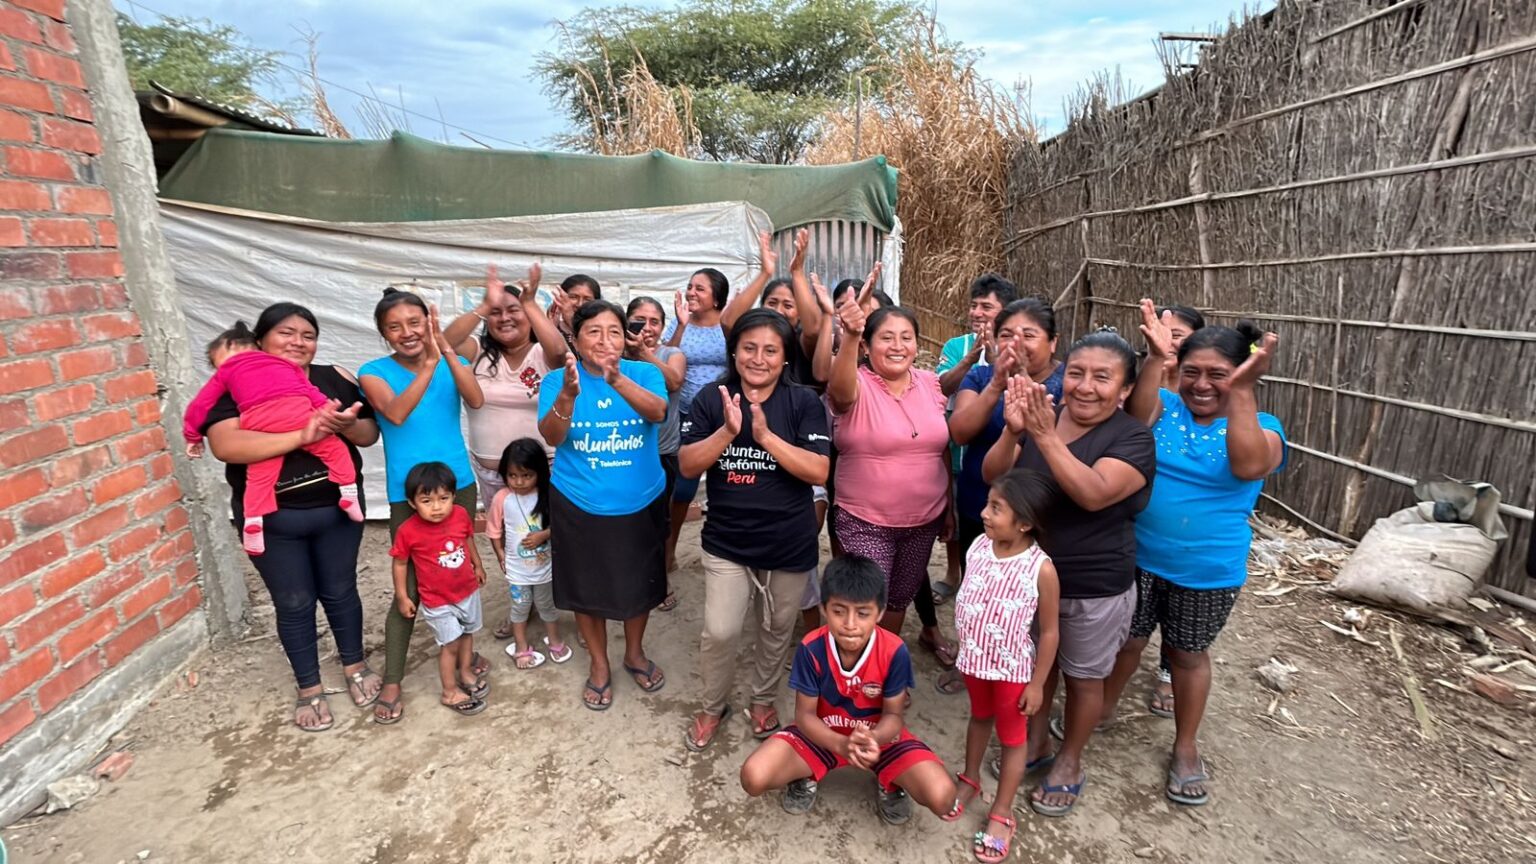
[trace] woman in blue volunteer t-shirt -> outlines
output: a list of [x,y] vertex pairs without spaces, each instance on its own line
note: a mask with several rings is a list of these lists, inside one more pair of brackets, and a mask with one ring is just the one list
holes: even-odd
[[[1166,319],[1160,321],[1149,299],[1141,303],[1149,353],[1127,410],[1150,424],[1157,447],[1157,470],[1148,504],[1136,520],[1138,601],[1130,633],[1106,687],[1106,716],[1113,716],[1115,702],[1137,666],[1152,630],[1161,627],[1172,668],[1176,733],[1165,795],[1175,803],[1197,806],[1209,801],[1208,772],[1198,752],[1196,738],[1212,682],[1208,649],[1225,623],[1247,575],[1246,562],[1252,538],[1248,521],[1265,478],[1285,465],[1285,439],[1279,419],[1258,411],[1254,389],[1269,367],[1279,339],[1244,320],[1235,329],[1211,325],[1190,334],[1175,351]],[[1176,364],[1178,392],[1160,389],[1166,367]]]
[[643,641],[649,611],[663,601],[666,593],[665,544],[667,533],[666,479],[657,447],[657,431],[667,412],[667,388],[661,371],[651,363],[623,359],[625,328],[623,310],[608,301],[594,300],[582,305],[572,317],[575,355],[568,354],[564,368],[550,372],[540,384],[539,431],[555,450],[549,506],[554,597],[558,608],[573,611],[591,659],[582,703],[591,710],[606,710],[612,702],[611,671],[607,654],[607,620],[622,620],[625,632],[624,669],[646,693],[659,690],[665,682],[662,671],[644,655]]
[[[390,288],[376,305],[374,314],[377,330],[394,351],[359,368],[359,384],[375,413],[384,443],[391,538],[412,512],[403,487],[406,475],[417,464],[436,460],[453,468],[458,484],[454,502],[474,514],[476,505],[476,486],[460,425],[461,402],[476,410],[483,404],[483,393],[466,360],[457,356],[440,329],[437,312],[416,295]],[[414,620],[403,617],[393,602],[386,620],[386,665],[383,688],[375,705],[375,723],[396,723],[402,715],[401,687]],[[477,681],[465,683],[467,688],[482,694],[486,686],[483,677],[488,666],[478,655],[474,660]],[[406,586],[411,601],[417,602],[415,567],[409,567]]]

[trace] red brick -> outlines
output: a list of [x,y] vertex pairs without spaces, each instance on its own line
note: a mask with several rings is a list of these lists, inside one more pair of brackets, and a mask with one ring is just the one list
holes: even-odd
[[197,562],[195,558],[189,558],[178,565],[174,573],[175,583],[178,587],[183,587],[194,583],[199,573]]
[[31,687],[46,676],[54,667],[53,655],[47,650],[41,650],[21,659],[9,668],[0,673],[0,705],[8,701],[17,694]]
[[35,719],[35,714],[29,701],[22,701],[0,714],[0,748],[4,747],[6,743],[28,727]]
[[[48,211],[53,209],[47,187],[39,183],[28,181],[0,180],[0,210],[35,211]],[[2,118],[5,112],[0,112]]]
[[190,520],[187,512],[184,507],[178,505],[167,510],[164,519],[165,528],[167,532],[173,532],[178,531],[188,525]]
[[52,350],[77,344],[80,339],[80,333],[72,319],[53,319],[37,321],[22,325],[13,331],[10,338],[11,349],[18,354],[33,353]]
[[108,554],[114,562],[119,562],[130,558],[147,548],[162,536],[161,527],[157,524],[148,524],[133,528],[109,541],[108,546]]
[[0,394],[8,394],[33,389],[53,383],[54,374],[46,359],[29,359],[0,365]]
[[61,564],[45,572],[41,580],[42,595],[46,598],[59,596],[105,569],[106,561],[98,549],[91,549],[82,553],[77,551]]
[[29,72],[33,76],[57,83],[83,88],[85,81],[80,65],[76,60],[42,49],[28,47],[23,50],[23,58]]
[[22,221],[18,218],[12,217],[0,217],[0,247],[22,247],[28,245]]
[[119,505],[97,513],[75,525],[70,531],[70,540],[73,547],[78,550],[92,545],[122,529],[128,522],[128,509],[126,505]]
[[43,39],[41,30],[33,17],[25,13],[7,6],[0,6],[0,35],[8,36],[34,43],[40,43]]
[[45,714],[53,709],[101,673],[105,667],[99,655],[91,654],[84,657],[49,680],[38,689],[38,708]]
[[10,320],[31,317],[35,314],[30,305],[26,291],[12,288],[0,293],[0,320]]
[[164,451],[167,447],[163,429],[157,427],[143,430],[114,443],[112,448],[118,462],[125,463],[137,461],[153,453]]
[[0,43],[0,70],[11,71],[16,71],[15,61],[7,45]]
[[50,485],[41,468],[33,468],[25,471],[13,473],[0,477],[0,509],[8,508],[19,502],[28,500],[49,489]]
[[148,396],[157,393],[158,385],[154,372],[150,370],[141,370],[105,380],[104,387],[108,402],[115,403],[138,397]]
[[112,347],[103,346],[84,349],[61,354],[58,358],[60,370],[63,380],[68,381],[99,374],[118,367],[115,352]]
[[29,416],[27,410],[25,401],[17,399],[0,403],[0,433],[8,432],[30,424]]
[[70,444],[62,426],[52,425],[34,429],[11,437],[0,443],[0,467],[14,467],[67,449]]
[[13,5],[41,13],[59,22],[65,21],[65,0],[11,0]]
[[[88,341],[105,341],[125,338],[140,335],[140,327],[136,315],[131,312],[122,312],[89,316],[81,319]],[[72,277],[79,278],[88,274],[76,272],[74,262],[80,255],[69,255]],[[89,253],[93,255],[101,254],[110,255],[120,262],[115,253]]]
[[20,515],[22,528],[30,533],[59,524],[83,513],[89,505],[84,489],[76,488],[37,501],[24,508]]
[[184,593],[164,604],[157,614],[162,629],[169,628],[188,613],[200,606],[202,598],[201,592],[198,586],[192,584]]
[[77,90],[61,88],[58,93],[60,110],[62,114],[77,120],[93,121],[93,108],[87,94]]
[[11,628],[14,649],[18,652],[24,652],[46,641],[63,630],[66,626],[82,617],[85,611],[78,598],[72,596],[61,599],[35,613]]
[[86,247],[95,245],[95,236],[89,221],[82,219],[38,218],[29,220],[28,224],[32,245],[43,247]]
[[78,49],[69,26],[59,21],[47,21],[43,32],[45,44],[63,53],[74,54]]
[[154,607],[171,594],[172,584],[170,576],[162,576],[146,584],[124,599],[121,607],[123,620],[130,622]]
[[162,415],[160,405],[156,399],[146,399],[132,406],[136,423],[141,427],[146,427],[158,424]]
[[112,205],[110,196],[106,189],[99,187],[87,187],[72,186],[59,188],[58,193],[57,209],[62,212],[76,214],[108,215],[112,214]]
[[43,392],[32,398],[32,404],[38,420],[47,421],[78,413],[89,408],[96,396],[96,388],[94,384],[84,383]]
[[153,458],[149,463],[149,475],[151,479],[160,479],[170,475],[174,470],[174,461],[169,453],[161,453]]
[[128,411],[119,409],[115,411],[100,413],[75,422],[72,428],[72,434],[76,445],[81,446],[121,434],[133,428],[132,418]]
[[[4,151],[5,163],[9,171],[13,176],[72,181],[76,179],[75,164],[70,158],[52,151],[35,150],[18,147],[6,147]],[[0,103],[4,103],[3,79],[0,79]]]
[[161,513],[174,503],[181,499],[181,491],[178,483],[173,477],[157,488],[146,491],[135,500],[134,507],[134,518],[144,518],[149,515]]
[[4,549],[14,542],[17,536],[17,532],[14,524],[9,517],[0,517],[0,549]]
[[123,631],[120,635],[108,642],[105,647],[106,660],[109,666],[115,666],[123,659],[130,655],[161,630],[160,625],[154,616],[147,616]]
[[[71,278],[115,278],[123,276],[123,268],[120,252],[102,251],[100,252],[84,252],[74,253],[67,256],[67,268]],[[133,333],[124,335],[137,335],[137,325],[135,321]]]
[[[103,308],[110,309],[118,309],[125,308],[129,305],[126,289],[122,282],[115,282],[102,283],[99,287]],[[100,233],[102,225],[109,224],[110,220],[101,220],[97,222],[98,233]]]
[[[0,140],[24,142],[34,142],[36,138],[32,120],[27,116],[11,111],[0,111]],[[5,47],[0,43],[0,51]]]
[[119,238],[116,220],[104,219],[97,222],[98,244],[103,247],[115,248],[119,246]]
[[0,562],[0,585],[10,584],[25,576],[38,571],[63,558],[67,553],[62,535],[55,533],[15,550]]
[[120,750],[111,754],[95,766],[92,773],[95,778],[108,780],[115,783],[123,777],[131,767],[134,761],[134,753],[124,750]]
[[54,109],[54,103],[46,85],[34,80],[9,76],[0,76],[0,104],[51,114]]
[[44,280],[56,278],[63,273],[63,257],[56,252],[33,252],[29,251],[0,254],[0,280]]
[[133,368],[149,365],[146,346],[141,341],[134,341],[124,346],[122,368]]
[[88,284],[50,286],[38,293],[38,314],[43,315],[53,315],[95,311],[101,308],[101,295],[96,286]]
[[99,608],[116,596],[140,583],[144,577],[143,568],[137,563],[110,571],[104,578],[93,583],[89,590],[88,602],[92,608]]
[[116,629],[118,622],[117,612],[109,608],[98,613],[73,629],[60,638],[56,646],[59,662],[68,663],[95,645]]
[[103,152],[99,134],[93,126],[68,120],[44,118],[42,122],[42,143],[51,147],[94,155]]
[[[36,597],[32,586],[28,584],[22,584],[0,594],[0,626],[31,610],[36,605]],[[0,644],[4,644],[4,640],[0,640]]]
[[[145,560],[151,568],[160,569],[194,551],[195,545],[193,535],[188,531],[183,531],[175,536],[169,537],[158,544],[150,551]],[[167,532],[171,531],[167,526]]]
[[111,463],[111,457],[107,447],[105,445],[83,450],[80,450],[54,460],[49,465],[49,479],[53,486],[62,487],[70,485],[94,473]]
[[103,476],[92,485],[93,500],[98,505],[143,488],[147,483],[147,474],[143,466],[133,465]]

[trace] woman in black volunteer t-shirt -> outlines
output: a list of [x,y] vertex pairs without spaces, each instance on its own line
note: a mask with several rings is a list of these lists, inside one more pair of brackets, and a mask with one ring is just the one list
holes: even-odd
[[212,454],[226,464],[226,477],[231,487],[235,526],[242,524],[247,464],[279,456],[285,459],[276,484],[277,512],[265,516],[266,552],[251,559],[273,598],[278,636],[295,675],[298,694],[294,723],[311,733],[328,729],[334,724],[321,679],[315,623],[315,604],[322,605],[337,645],[351,700],[361,708],[374,702],[383,680],[364,663],[362,607],[357,588],[356,564],[364,524],[350,520],[338,505],[340,492],[321,461],[299,447],[330,433],[342,437],[359,472],[363,463],[356,447],[374,444],[380,434],[353,375],[337,367],[313,364],[318,334],[317,320],[305,306],[279,302],[262,311],[253,330],[260,350],[287,359],[306,370],[310,381],[333,402],[319,411],[306,429],[287,433],[270,433],[241,429],[238,410],[228,394],[214,405],[202,430]]
[[719,386],[706,387],[695,397],[682,432],[681,475],[694,478],[707,471],[709,510],[701,534],[706,594],[700,663],[705,699],[684,740],[689,750],[701,750],[712,741],[726,713],[743,618],[751,612],[756,646],[753,659],[751,720],[755,738],[768,737],[780,727],[775,705],[804,588],[817,569],[819,529],[811,487],[826,482],[829,443],[825,409],[813,390],[789,381],[786,372],[793,328],[780,312],[758,308],[741,315],[727,338],[728,370]]
[[[1042,518],[1040,544],[1056,566],[1061,589],[1057,665],[1066,681],[1066,707],[1061,749],[1051,755],[1047,711],[1036,712],[1029,731],[1028,758],[1031,768],[1051,765],[1049,774],[1032,796],[1031,807],[1044,816],[1065,816],[1076,805],[1084,779],[1080,758],[1102,710],[1105,682],[1128,635],[1135,604],[1136,550],[1134,519],[1147,503],[1156,466],[1156,445],[1148,428],[1120,408],[1135,382],[1135,355],[1128,343],[1114,332],[1097,332],[1079,339],[1069,351],[1062,387],[1062,406],[1053,406],[1044,386],[1017,375],[1005,393],[1005,429],[985,457],[981,473],[987,483],[1016,466],[1045,473],[1058,491],[1050,509]],[[1055,674],[1045,685],[1043,704],[1049,705],[1056,687]]]

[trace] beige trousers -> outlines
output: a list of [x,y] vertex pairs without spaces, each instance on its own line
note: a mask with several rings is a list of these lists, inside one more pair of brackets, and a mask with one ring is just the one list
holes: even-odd
[[701,640],[701,670],[704,691],[703,710],[717,714],[726,706],[733,684],[738,645],[745,619],[752,613],[749,628],[755,639],[751,662],[752,703],[774,705],[781,685],[795,622],[800,613],[800,600],[812,571],[756,570],[704,552],[705,588],[704,628]]

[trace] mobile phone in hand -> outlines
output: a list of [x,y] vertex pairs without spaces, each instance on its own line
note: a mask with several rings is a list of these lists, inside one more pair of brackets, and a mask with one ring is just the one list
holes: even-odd
[[644,329],[646,325],[644,321],[636,320],[628,323],[627,328],[628,332],[634,335],[639,335]]

